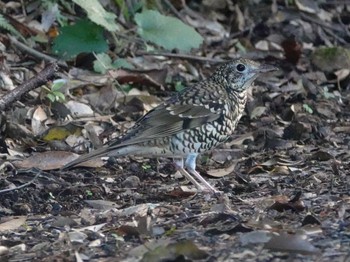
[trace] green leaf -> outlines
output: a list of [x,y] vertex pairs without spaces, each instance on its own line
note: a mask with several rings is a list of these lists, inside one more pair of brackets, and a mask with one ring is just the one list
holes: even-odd
[[150,169],[151,169],[151,165],[145,163],[142,165],[142,169],[146,171]]
[[121,58],[119,58],[115,60],[112,65],[115,69],[121,68],[132,69],[135,67],[126,60]]
[[324,87],[323,90],[323,95],[326,99],[335,98],[335,95],[332,93],[330,93],[327,87]]
[[239,40],[235,45],[237,49],[243,53],[247,53],[247,51],[246,49]]
[[61,86],[62,87],[68,82],[64,79],[56,79],[58,80],[54,80],[53,83],[52,88],[51,86],[51,91],[59,91],[61,90]]
[[88,18],[95,23],[105,28],[106,30],[111,31],[115,31],[119,29],[119,28],[115,21],[116,17],[116,15],[110,12],[107,12],[103,7],[98,0],[88,0],[90,1],[82,0],[73,0],[74,4],[75,3],[85,10],[87,13]]
[[59,92],[54,92],[53,94],[55,95],[56,99],[56,101],[63,102],[65,101],[65,95],[63,93]]
[[112,64],[111,66],[112,61],[110,57],[105,53],[100,53],[102,54],[97,54],[96,57],[97,59],[94,61],[93,66],[95,72],[105,74],[107,70],[112,68]]
[[72,58],[77,55],[84,52],[95,52],[99,53],[104,52],[108,49],[107,43],[103,35],[103,28],[87,20],[82,20],[73,25],[66,26],[61,28],[60,34],[54,41],[53,49],[54,53],[65,59]]
[[184,51],[188,51],[192,48],[198,48],[203,41],[202,36],[195,31],[195,30],[174,17],[170,17],[162,15],[158,12],[153,10],[147,10],[135,15],[135,20],[138,26],[138,34],[146,40],[147,40],[165,48],[166,49],[172,49],[177,48]]
[[178,92],[183,91],[181,90],[185,89],[185,87],[182,83],[181,81],[177,81],[175,84],[175,90]]
[[311,107],[307,104],[303,104],[303,106],[304,110],[310,114],[313,114],[313,111]]
[[121,90],[126,93],[128,93],[132,88],[133,87],[129,84],[122,84],[124,85],[120,85]]
[[105,74],[107,70],[112,69],[125,68],[130,69],[134,68],[133,65],[128,62],[127,61],[127,60],[119,58],[120,59],[116,59],[112,64],[112,60],[106,53],[96,54],[96,59],[93,64],[94,71],[100,73]]
[[56,100],[54,95],[50,93],[46,95],[48,96],[47,97],[51,102],[55,102],[55,100]]

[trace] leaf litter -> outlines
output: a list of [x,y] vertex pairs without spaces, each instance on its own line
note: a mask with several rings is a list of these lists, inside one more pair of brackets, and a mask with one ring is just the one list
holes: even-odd
[[[348,257],[349,217],[349,104],[349,51],[346,47],[349,41],[349,18],[346,3],[338,6],[331,2],[303,1],[299,0],[292,3],[284,1],[231,3],[227,1],[203,1],[202,5],[194,1],[186,1],[188,5],[178,4],[172,1],[174,13],[185,24],[189,24],[203,36],[205,44],[185,59],[181,52],[161,52],[157,54],[139,55],[141,47],[138,41],[131,43],[121,37],[118,45],[106,53],[111,59],[103,74],[92,73],[93,63],[89,55],[78,55],[74,65],[69,62],[68,69],[59,69],[59,77],[67,82],[60,90],[67,96],[64,103],[52,102],[53,96],[46,98],[47,91],[34,89],[1,114],[1,141],[0,190],[8,190],[0,193],[1,234],[0,255],[14,260],[55,259],[100,261],[105,258],[114,260],[163,261],[203,260],[234,261],[286,259],[301,261],[314,261],[344,260]],[[175,83],[181,88],[211,73],[215,66],[201,61],[196,57],[220,60],[232,58],[242,56],[273,63],[282,69],[277,73],[258,79],[247,104],[247,108],[232,138],[221,147],[201,157],[198,165],[201,173],[208,176],[210,182],[225,194],[224,198],[209,198],[194,191],[191,185],[177,174],[169,159],[144,159],[135,157],[101,160],[63,172],[58,169],[81,153],[105,143],[125,132],[137,119],[176,91]],[[2,35],[5,51],[1,64],[2,94],[27,79],[24,73],[34,75],[46,65],[27,51],[6,43],[16,43]],[[24,16],[20,4],[13,6],[8,2],[6,15],[12,18],[10,10],[17,12],[15,28],[28,37],[35,34],[32,26],[39,23],[40,8],[27,7],[31,17]],[[124,26],[136,33],[137,28],[125,17],[121,16],[118,34],[124,34]],[[112,62],[123,58],[131,67],[119,67]],[[34,41],[34,49],[43,51],[44,44]],[[25,24],[24,19],[32,20]]]

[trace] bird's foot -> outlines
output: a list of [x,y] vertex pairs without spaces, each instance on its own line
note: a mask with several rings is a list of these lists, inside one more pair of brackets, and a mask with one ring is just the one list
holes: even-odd
[[201,187],[204,189],[200,190],[205,193],[207,193],[211,195],[218,196],[222,195],[223,192],[219,191],[216,189],[205,180],[195,169],[189,169],[188,171],[201,182]]
[[[203,193],[217,196],[222,195],[222,192],[217,190],[206,181],[197,171],[193,169],[189,169],[189,173],[185,170],[181,163],[180,164],[176,163],[174,163],[174,164],[178,171],[190,181],[194,184],[198,191]],[[195,179],[196,177],[199,181],[199,182]]]
[[211,186],[210,188],[201,185],[201,188],[197,188],[198,190],[199,191],[206,194],[210,194],[212,196],[217,197],[221,197],[219,196],[223,195],[223,191],[220,191]]

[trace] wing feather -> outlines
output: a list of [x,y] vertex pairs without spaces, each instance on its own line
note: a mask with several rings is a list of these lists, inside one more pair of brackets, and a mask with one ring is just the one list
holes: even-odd
[[165,107],[167,106],[158,107],[148,113],[143,117],[118,141],[110,145],[115,148],[119,147],[134,144],[145,142],[151,140],[157,139],[174,135],[182,131],[199,127],[208,122],[216,121],[220,116],[220,112],[213,112],[201,105],[197,106],[193,105],[189,106],[175,105],[177,106]]

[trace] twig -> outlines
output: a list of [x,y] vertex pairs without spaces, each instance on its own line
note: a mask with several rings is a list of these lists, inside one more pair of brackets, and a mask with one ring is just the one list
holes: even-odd
[[[333,32],[333,31],[327,28],[323,28],[323,30],[337,40],[338,40],[339,43],[346,45],[347,43],[343,38],[339,36],[334,33]],[[345,29],[344,32],[346,32]]]
[[138,51],[137,50],[136,55],[155,56],[162,56],[174,58],[179,58],[184,59],[197,61],[201,62],[218,63],[222,63],[227,61],[220,59],[214,59],[196,56],[183,54],[179,54],[163,52],[153,52],[151,53],[142,51]]
[[301,17],[309,22],[314,23],[316,24],[332,30],[343,33],[344,31],[344,29],[336,27],[337,26],[330,25],[318,19],[314,18],[302,13],[301,16]]
[[169,0],[164,0],[164,2],[166,5],[174,15],[182,21],[182,22],[187,23],[187,21],[185,21],[185,20],[177,10],[172,4]]
[[344,24],[339,14],[338,13],[337,18],[338,22],[342,27],[346,33],[347,36],[349,36],[350,34],[348,27]]
[[40,171],[38,172],[37,173],[33,179],[28,182],[17,187],[11,188],[0,190],[0,194],[5,193],[16,190],[18,190],[27,186],[28,186],[34,182],[38,177],[41,173]]
[[63,67],[67,67],[67,65],[66,63],[55,58],[40,52],[20,42],[15,38],[9,35],[8,36],[8,37],[11,43],[12,44],[21,50],[33,56],[43,60],[51,62],[55,62],[59,65]]
[[19,100],[21,96],[30,91],[42,85],[47,83],[49,79],[51,79],[54,75],[54,74],[58,69],[57,63],[53,63],[51,64],[36,75],[30,79],[2,97],[0,99],[0,110],[3,110],[8,106],[15,101]]

